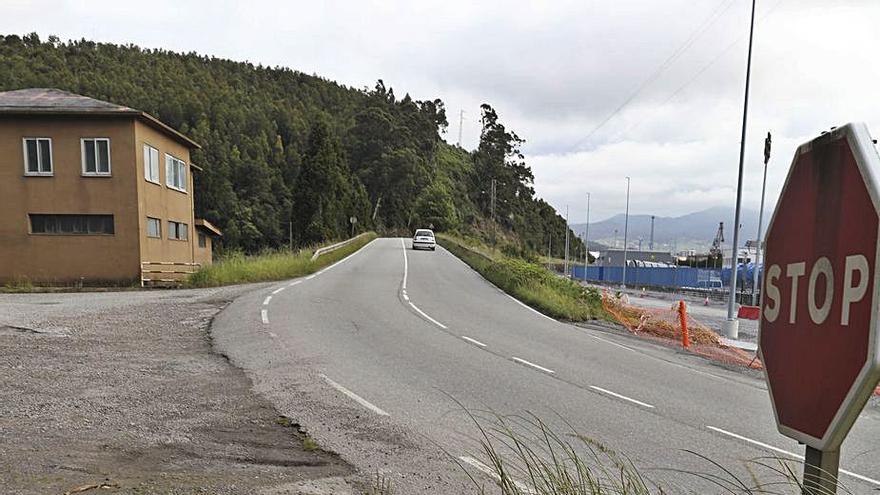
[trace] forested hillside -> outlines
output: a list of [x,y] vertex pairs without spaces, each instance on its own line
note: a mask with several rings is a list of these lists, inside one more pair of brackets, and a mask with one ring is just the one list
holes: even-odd
[[[555,254],[561,254],[566,223],[550,206],[534,195],[531,172],[519,150],[523,141],[501,123],[494,108],[482,105],[483,126],[479,148],[470,152],[440,139],[448,124],[441,100],[416,101],[407,94],[400,98],[380,80],[372,89],[356,89],[281,67],[268,67],[205,56],[85,41],[60,42],[55,36],[42,42],[36,34],[0,36],[0,91],[32,87],[53,87],[144,110],[193,138],[204,147],[192,159],[205,170],[196,175],[196,213],[223,229],[222,248],[252,252],[286,245],[291,234],[296,245],[346,237],[350,230],[349,217],[358,217],[357,230],[411,229],[431,224],[438,230],[491,231],[490,191],[493,178],[497,182],[496,216],[499,231],[515,249],[544,252],[552,235]],[[575,249],[581,242],[572,236]]]

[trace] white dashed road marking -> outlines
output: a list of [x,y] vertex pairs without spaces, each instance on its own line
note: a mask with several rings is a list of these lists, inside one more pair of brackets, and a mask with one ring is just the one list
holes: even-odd
[[[803,460],[804,456],[784,450],[762,442],[755,440],[712,426],[707,425],[706,427],[711,430],[716,432],[736,439],[762,448],[774,452],[795,458],[796,459]],[[880,486],[880,480],[873,479],[866,476],[860,475],[840,468],[839,472],[846,475],[877,486]]]
[[469,337],[465,336],[461,336],[461,338],[471,343],[483,348],[487,347],[487,345],[479,341]]
[[519,363],[539,370],[549,374],[555,374],[555,371],[517,357],[512,357],[511,359]]
[[416,311],[426,319],[443,329],[447,329],[447,326],[428,315],[411,302],[408,304]]
[[264,300],[262,304],[264,305],[268,305],[272,299],[272,298],[271,294],[264,299]]
[[287,287],[280,287],[273,291],[272,292],[273,295],[276,295],[284,290]]
[[[485,464],[474,458],[469,456],[462,456],[458,459],[469,465],[496,481],[500,481],[501,479],[499,475],[491,468]],[[533,494],[534,492],[529,487],[522,483],[517,481],[513,481],[520,492],[524,493]]]
[[364,407],[378,415],[389,416],[389,414],[380,408],[369,402],[343,386],[332,380],[324,374],[320,374],[320,377],[328,383],[332,387]]
[[591,385],[590,388],[598,392],[615,397],[616,398],[627,401],[646,408],[653,409],[655,406],[614,392],[600,387]]
[[264,309],[262,310],[261,311],[261,316],[262,322],[263,324],[267,324],[269,323],[268,314],[268,310]]

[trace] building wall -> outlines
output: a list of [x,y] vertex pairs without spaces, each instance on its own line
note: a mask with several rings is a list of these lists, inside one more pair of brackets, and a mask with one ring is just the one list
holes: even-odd
[[[134,122],[133,118],[42,117],[0,116],[0,282],[21,279],[43,282],[67,283],[81,281],[87,283],[138,279],[140,266],[138,213]],[[30,233],[29,213],[64,214],[110,214],[114,216],[114,235],[50,235]],[[105,137],[110,139],[111,177],[86,177],[82,175],[81,142],[82,137]],[[52,139],[53,177],[25,176],[22,137],[48,137]]]
[[[197,236],[195,240],[195,262],[200,264],[202,266],[206,266],[212,264],[212,243],[213,241],[212,236],[202,232],[197,232]],[[205,247],[199,247],[198,242],[198,235],[203,235],[205,239]]]
[[[175,262],[194,263],[197,236],[194,219],[193,190],[194,184],[189,149],[185,146],[154,129],[138,121],[134,123],[135,135],[135,150],[137,166],[138,212],[137,221],[139,225],[141,240],[140,260],[147,262]],[[165,159],[166,153],[184,161],[187,169],[187,192],[182,192],[167,186]],[[145,180],[144,144],[151,146],[159,151],[159,184]],[[188,241],[169,239],[169,221],[187,223]],[[147,237],[147,217],[157,218],[162,221],[161,239]]]

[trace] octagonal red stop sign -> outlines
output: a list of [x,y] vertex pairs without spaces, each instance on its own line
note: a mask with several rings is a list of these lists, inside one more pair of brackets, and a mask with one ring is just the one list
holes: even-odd
[[833,450],[839,447],[880,378],[877,323],[880,300],[878,293],[878,226],[880,222],[880,197],[877,186],[880,161],[865,124],[848,124],[799,147],[796,153],[767,232],[766,241],[759,341],[759,350],[780,432],[820,450]]

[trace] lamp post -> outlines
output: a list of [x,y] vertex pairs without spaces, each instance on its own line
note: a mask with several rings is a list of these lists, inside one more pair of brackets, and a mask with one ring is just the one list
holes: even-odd
[[757,305],[758,285],[758,262],[760,258],[762,246],[761,247],[763,213],[765,197],[767,170],[770,154],[771,145],[772,139],[769,131],[765,140],[764,157],[764,165],[762,191],[759,215],[759,219],[756,240],[757,241],[753,274],[752,307]]
[[590,194],[588,191],[587,196],[587,203],[586,222],[584,239],[585,251],[585,260],[583,278],[585,282],[587,279],[587,267],[589,264],[589,236],[590,214]]
[[746,140],[747,117],[750,77],[756,0],[752,0],[752,5],[745,85],[742,126],[737,189],[731,264],[730,291],[728,303],[727,319],[724,323],[723,327],[725,335],[729,338],[734,339],[738,338],[738,330],[739,322],[735,316],[735,304],[737,285],[738,255],[737,257],[740,225],[741,203],[745,144]]
[[624,235],[623,258],[622,285],[624,289],[626,285],[627,252],[628,228],[629,201],[630,195],[630,186],[631,178],[628,176],[626,176],[627,186],[626,201],[625,222]]

